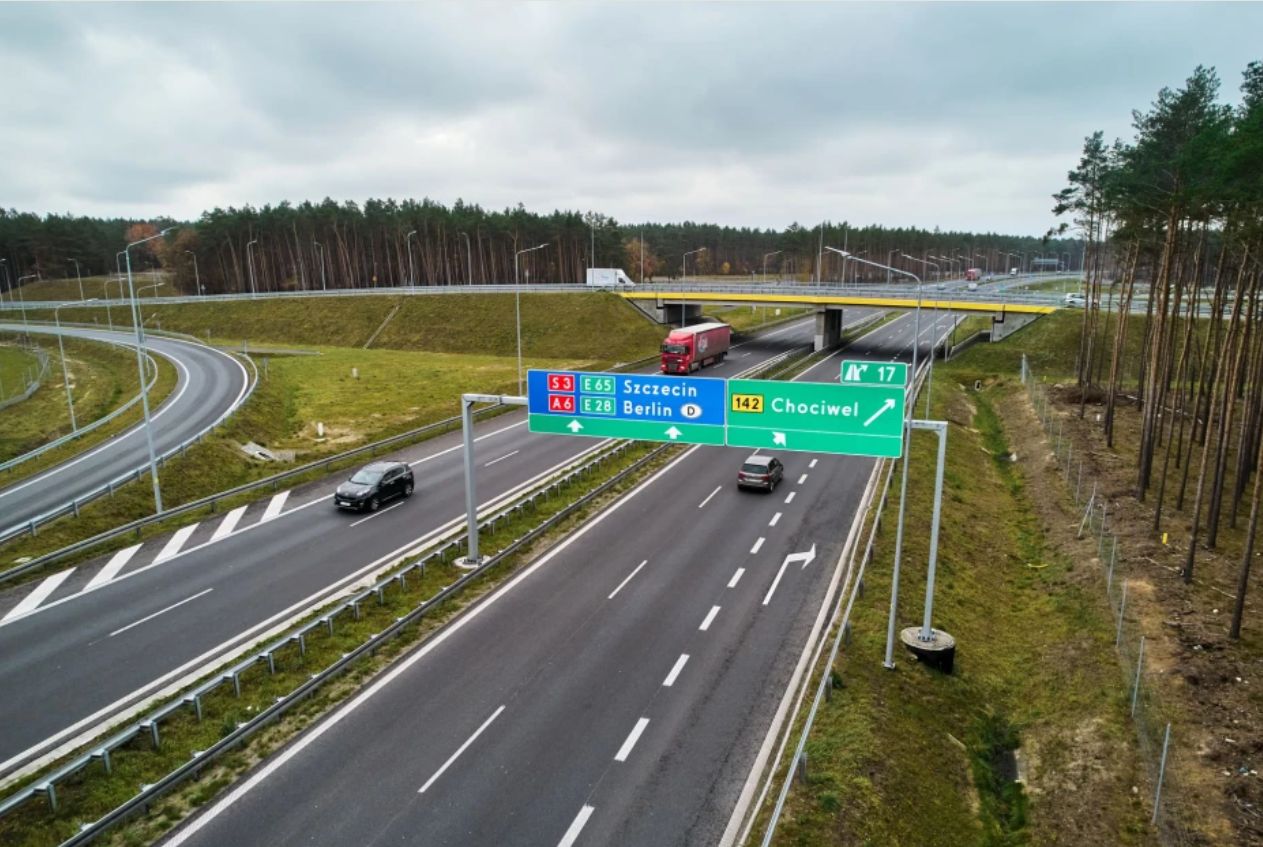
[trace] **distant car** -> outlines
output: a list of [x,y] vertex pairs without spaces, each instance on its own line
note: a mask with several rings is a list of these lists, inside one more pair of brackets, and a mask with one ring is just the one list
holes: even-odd
[[1064,302],[1065,306],[1071,308],[1086,308],[1086,297],[1081,293],[1076,293],[1072,292],[1065,295]]
[[976,291],[978,288],[978,283],[973,281],[972,281],[967,284],[967,290],[972,291]]
[[939,290],[945,290],[947,286],[945,282],[940,282],[935,286]]
[[410,466],[402,462],[381,461],[372,463],[358,470],[349,480],[338,487],[335,493],[335,504],[337,508],[364,511],[375,511],[387,500],[397,497],[409,497],[414,491],[414,476]]
[[747,458],[741,467],[737,475],[738,488],[760,488],[771,492],[783,480],[784,468],[782,464],[777,458],[765,455],[756,454]]

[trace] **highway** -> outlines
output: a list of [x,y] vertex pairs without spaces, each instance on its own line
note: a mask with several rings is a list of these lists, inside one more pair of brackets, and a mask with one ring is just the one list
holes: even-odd
[[[166,845],[268,844],[619,845],[720,844],[795,668],[841,577],[840,558],[874,468],[873,459],[783,452],[785,483],[772,494],[737,492],[735,473],[747,450],[693,447],[442,630],[167,839]],[[871,333],[844,355],[906,360],[914,341],[910,314]],[[947,316],[922,315],[922,350],[950,328]],[[802,377],[816,382],[834,379],[839,367],[837,353]]]
[[[340,478],[281,492],[233,512],[23,586],[0,593],[0,691],[0,779],[84,742],[105,717],[132,713],[157,696],[180,689],[212,662],[223,661],[301,617],[310,608],[357,585],[371,574],[450,527],[462,526],[463,470],[459,432],[419,444],[396,455],[413,464],[418,490],[410,501],[368,516],[335,512],[329,499]],[[597,441],[528,434],[523,413],[516,412],[478,423],[479,495],[484,506],[596,448]],[[730,376],[811,341],[814,322],[805,319],[774,330],[733,350],[725,363],[699,372],[704,376]],[[869,310],[852,310],[845,317],[849,324],[872,316]]]
[[[245,400],[251,385],[250,375],[240,362],[228,354],[197,344],[150,335],[145,342],[149,350],[170,360],[177,370],[177,383],[168,398],[152,412],[155,452],[159,455],[200,434]],[[52,512],[122,476],[148,465],[148,451],[143,425],[139,424],[34,476],[0,488],[0,537],[38,516]],[[134,336],[127,333],[62,327],[64,336],[134,346]],[[54,327],[0,323],[0,332],[24,332],[56,335]]]

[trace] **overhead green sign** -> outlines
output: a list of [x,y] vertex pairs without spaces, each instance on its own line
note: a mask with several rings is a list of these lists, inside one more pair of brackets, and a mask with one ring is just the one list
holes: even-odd
[[902,454],[905,389],[901,386],[831,384],[758,380],[729,380],[727,384],[727,444],[732,446],[887,457],[898,457]]
[[840,383],[850,385],[907,386],[908,367],[907,363],[854,360],[845,360],[841,361]]

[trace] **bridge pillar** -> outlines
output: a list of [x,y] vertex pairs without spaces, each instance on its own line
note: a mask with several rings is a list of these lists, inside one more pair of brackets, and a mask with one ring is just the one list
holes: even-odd
[[816,312],[815,317],[814,351],[819,352],[837,345],[841,342],[843,322],[843,311],[839,309],[823,309]]

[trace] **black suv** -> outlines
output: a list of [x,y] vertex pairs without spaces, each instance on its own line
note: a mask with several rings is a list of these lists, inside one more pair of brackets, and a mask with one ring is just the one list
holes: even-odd
[[781,482],[784,472],[783,464],[774,457],[756,454],[747,458],[739,470],[737,477],[738,488],[744,488],[749,487],[765,489],[770,492]]
[[339,508],[376,511],[383,501],[396,496],[409,497],[414,489],[414,478],[412,470],[406,463],[382,461],[372,463],[357,471],[351,479],[338,487],[335,493],[335,505]]

